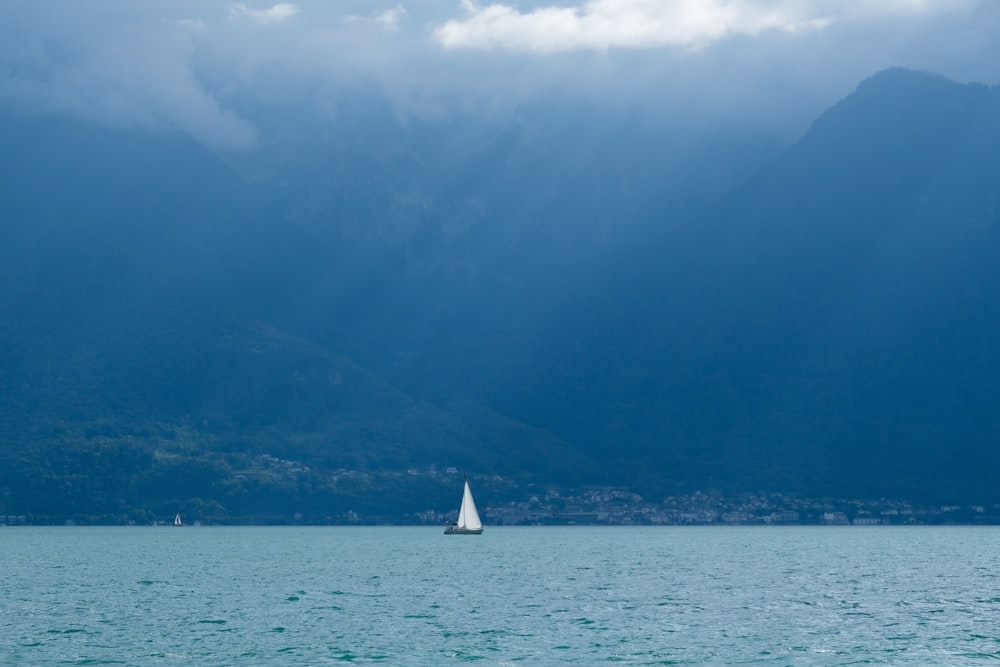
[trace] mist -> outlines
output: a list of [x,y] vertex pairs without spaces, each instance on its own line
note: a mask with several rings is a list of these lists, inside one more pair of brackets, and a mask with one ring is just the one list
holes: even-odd
[[415,5],[309,1],[292,3],[108,2],[95,5],[61,1],[39,5],[18,0],[0,6],[0,105],[24,114],[65,114],[117,127],[182,130],[221,154],[245,154],[261,148],[261,109],[287,110],[321,120],[335,118],[340,104],[360,91],[374,92],[391,106],[399,124],[415,119],[443,122],[467,116],[488,121],[507,121],[526,105],[557,100],[599,109],[625,109],[658,123],[693,129],[737,123],[775,133],[789,141],[799,136],[820,111],[851,91],[858,81],[885,67],[900,66],[936,72],[959,81],[1000,81],[1000,65],[993,53],[1000,29],[1000,8],[989,2],[819,2],[591,2],[556,6],[538,2],[515,6],[434,1]]

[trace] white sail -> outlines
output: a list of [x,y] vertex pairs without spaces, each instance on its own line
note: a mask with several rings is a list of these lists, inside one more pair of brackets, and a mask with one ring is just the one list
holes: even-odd
[[463,495],[457,522],[446,526],[445,534],[450,535],[478,535],[483,533],[483,526],[476,507],[467,478],[465,480]]
[[463,497],[457,524],[458,528],[470,530],[480,530],[483,528],[467,479],[465,483]]

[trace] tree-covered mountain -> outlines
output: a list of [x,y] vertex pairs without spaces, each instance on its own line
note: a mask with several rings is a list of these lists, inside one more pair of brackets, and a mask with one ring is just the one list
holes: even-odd
[[261,109],[258,121],[267,142],[252,156],[222,159],[180,133],[109,130],[62,118],[0,117],[0,411],[0,514],[146,521],[184,509],[207,520],[286,520],[295,513],[339,520],[349,511],[388,518],[454,504],[454,478],[440,472],[452,467],[505,480],[494,495],[514,499],[528,483],[625,485],[648,496],[702,489],[997,503],[999,345],[1000,92],[901,69],[876,74],[821,116],[801,139],[781,153],[775,139],[735,128],[692,138],[635,115],[543,104],[503,119],[400,122],[386,105],[362,93],[347,98],[333,119],[299,118]]

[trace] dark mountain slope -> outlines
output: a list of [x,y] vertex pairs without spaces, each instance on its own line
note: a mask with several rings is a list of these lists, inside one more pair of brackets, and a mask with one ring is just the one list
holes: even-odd
[[[0,409],[5,427],[0,437],[2,512],[122,517],[133,511],[169,511],[198,497],[210,504],[197,510],[207,518],[248,516],[285,504],[322,515],[344,512],[363,487],[342,498],[322,494],[332,469],[403,470],[412,465],[457,465],[480,471],[524,474],[525,461],[507,451],[512,441],[532,449],[531,469],[543,474],[567,460],[583,471],[592,464],[552,436],[468,403],[454,414],[404,394],[344,356],[296,334],[288,305],[293,291],[326,288],[324,296],[308,306],[341,330],[350,330],[357,301],[373,294],[372,284],[397,279],[392,250],[321,240],[280,217],[281,199],[265,185],[244,186],[225,163],[182,136],[104,131],[70,121],[5,118],[0,175],[4,185],[0,297]],[[254,482],[259,457],[266,454],[316,470],[308,488],[264,487],[250,494],[243,487]],[[336,265],[317,286],[314,267]]]
[[524,482],[624,484],[655,499],[660,493],[711,488],[949,502],[1000,502],[1000,412],[1000,105],[997,90],[902,69],[875,75],[823,115],[801,140],[733,192],[728,187],[768,153],[769,144],[741,135],[701,152],[628,117],[602,126],[602,116],[531,109],[507,125],[400,125],[365,102],[343,112],[327,133],[284,154],[272,147],[237,169],[178,135],[112,132],[65,121],[4,117],[0,126],[0,310],[1,513],[148,519],[187,508],[193,517],[284,521],[294,512],[343,518],[352,509],[383,517],[388,505],[410,512],[454,504],[447,477],[405,473],[455,465]]
[[767,421],[750,440],[769,439],[782,458],[804,448],[808,459],[829,465],[811,470],[816,486],[837,478],[846,493],[872,489],[898,494],[994,493],[997,432],[997,389],[1000,277],[996,261],[1000,248],[996,204],[1000,188],[1000,92],[901,69],[877,74],[819,119],[809,133],[742,195],[728,213],[714,270],[741,285],[716,325],[736,327],[726,347],[735,372],[759,387],[753,411]]
[[[930,499],[965,496],[994,498],[1000,454],[997,450],[1000,355],[1000,286],[997,200],[1000,189],[1000,97],[996,89],[961,85],[922,73],[891,69],[872,78],[821,117],[799,142],[721,206],[716,215],[648,250],[639,249],[586,285],[575,311],[569,314],[580,354],[553,351],[561,360],[539,393],[578,411],[556,424],[539,415],[539,422],[578,445],[592,433],[594,449],[611,445],[630,467],[646,469],[651,460],[674,485],[689,488],[713,483],[728,489],[781,488],[805,494],[880,495]],[[598,381],[620,389],[597,397],[579,389]]]

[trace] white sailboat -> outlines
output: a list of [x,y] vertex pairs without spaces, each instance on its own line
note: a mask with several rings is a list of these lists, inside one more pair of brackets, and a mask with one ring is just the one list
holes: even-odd
[[184,525],[181,519],[181,517],[179,513],[174,516],[176,517],[175,518],[173,524],[175,526],[182,526]]
[[454,524],[446,526],[445,535],[480,535],[483,531],[483,526],[481,521],[466,476],[464,487],[464,491],[458,521]]

